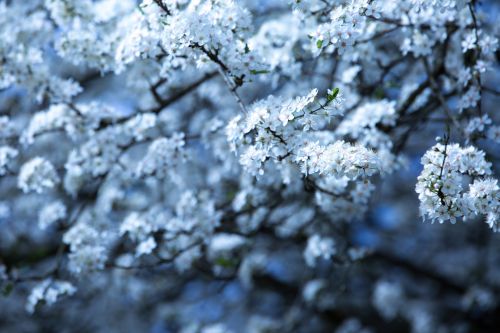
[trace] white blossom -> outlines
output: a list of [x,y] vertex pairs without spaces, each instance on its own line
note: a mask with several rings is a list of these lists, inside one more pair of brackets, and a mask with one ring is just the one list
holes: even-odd
[[184,162],[187,156],[183,148],[185,144],[184,138],[184,134],[176,134],[170,138],[161,138],[157,139],[149,146],[147,154],[139,164],[137,170],[137,176],[150,175],[156,175],[157,177],[164,178],[174,169],[177,164]]
[[56,201],[44,207],[43,207],[39,214],[38,224],[41,229],[45,229],[56,222],[63,219],[67,218],[67,210],[64,204],[60,201]]
[[474,49],[476,46],[477,40],[475,31],[469,31],[465,36],[462,42],[462,50],[464,53],[470,49]]
[[157,244],[153,237],[150,237],[145,240],[139,243],[136,250],[136,255],[139,256],[152,253],[152,251],[156,248]]
[[475,133],[480,132],[484,132],[486,127],[492,123],[492,121],[489,117],[488,115],[484,115],[481,117],[475,117],[469,120],[469,122],[466,127],[465,131],[469,136]]
[[0,146],[0,176],[2,176],[9,172],[8,165],[18,154],[17,150],[8,146]]
[[[457,144],[450,144],[446,145],[438,144],[426,153],[422,159],[424,169],[418,179],[416,190],[419,195],[421,213],[424,218],[428,218],[432,221],[438,220],[441,224],[448,219],[452,224],[460,217],[467,218],[477,215],[487,215],[498,211],[498,189],[497,180],[491,178],[477,179],[471,184],[468,192],[464,191],[463,184],[468,176],[479,177],[483,178],[491,173],[491,164],[485,160],[485,153],[472,146],[462,148]],[[494,228],[495,222],[490,226]]]
[[373,296],[372,300],[375,307],[381,315],[388,319],[394,319],[399,313],[403,304],[404,300],[404,295],[403,291],[400,286],[394,283],[389,282],[385,281],[379,281],[376,285],[373,292]]
[[316,234],[309,237],[306,248],[304,251],[304,257],[306,262],[308,266],[313,267],[316,265],[318,259],[330,260],[335,253],[336,253],[335,242],[332,238],[323,238]]
[[[500,192],[498,178],[499,117],[495,110],[498,94],[498,31],[493,0],[286,0],[29,0],[0,2],[0,289],[4,295],[0,320],[5,331],[25,331],[38,326],[66,332],[75,307],[46,308],[42,317],[19,318],[19,303],[32,313],[43,303],[50,305],[65,296],[72,296],[75,304],[91,304],[76,311],[81,318],[91,318],[94,331],[178,331],[182,333],[324,331],[350,333],[404,327],[415,333],[464,332],[480,326],[490,332],[497,327],[494,283],[498,275],[495,237],[480,230],[500,231]],[[108,315],[125,313],[126,320],[109,323]],[[438,222],[443,226],[419,224],[418,211],[423,221]],[[366,309],[375,309],[379,316],[365,315]],[[23,285],[32,283],[34,288],[26,293]],[[458,301],[458,312],[447,303]]]
[[460,110],[465,110],[463,109],[471,108],[476,106],[481,97],[479,89],[475,86],[473,86],[461,97],[459,106]]
[[59,182],[59,178],[53,165],[48,161],[41,157],[35,157],[24,164],[19,172],[18,185],[24,192],[29,192],[33,191],[41,194],[44,190],[52,188]]
[[498,144],[500,143],[500,126],[490,126],[490,127],[487,132],[487,134],[486,134],[488,138]]
[[26,306],[26,310],[30,313],[34,313],[36,308],[37,304],[42,302],[50,306],[56,302],[60,297],[65,295],[69,296],[73,295],[76,291],[76,289],[70,282],[50,279],[46,279],[36,285],[32,290],[28,298]]

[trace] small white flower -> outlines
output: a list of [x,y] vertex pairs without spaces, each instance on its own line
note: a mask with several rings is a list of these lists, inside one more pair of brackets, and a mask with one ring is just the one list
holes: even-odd
[[308,266],[313,267],[315,266],[318,259],[320,258],[325,260],[329,260],[336,253],[335,242],[332,238],[323,238],[316,234],[310,237],[309,237],[306,248],[304,252],[304,258]]
[[461,46],[462,44],[462,49],[463,53],[467,52],[468,50],[473,49],[476,47],[477,38],[476,37],[475,31],[471,31],[467,33],[462,41]]

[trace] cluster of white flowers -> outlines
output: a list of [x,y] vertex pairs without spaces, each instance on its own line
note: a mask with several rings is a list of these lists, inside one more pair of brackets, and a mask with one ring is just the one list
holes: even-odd
[[250,13],[232,0],[191,1],[184,6],[177,6],[173,4],[167,4],[160,6],[152,0],[145,0],[139,5],[141,12],[131,19],[132,27],[127,34],[133,38],[125,38],[118,45],[116,56],[120,70],[127,64],[139,57],[154,57],[160,54],[166,55],[162,61],[161,76],[169,76],[172,69],[185,66],[190,61],[194,61],[201,65],[210,61],[214,61],[233,78],[236,85],[240,84],[244,77],[261,72],[264,68],[262,64],[258,62],[256,54],[250,50],[245,42],[250,30]]
[[317,205],[324,211],[332,215],[334,220],[339,221],[346,221],[359,220],[363,217],[367,210],[370,197],[376,187],[367,179],[360,181],[350,182],[347,177],[337,178],[333,177],[327,177],[317,184],[324,188],[328,189],[330,193],[324,193],[318,190],[315,194],[315,200]]
[[[272,212],[269,217],[269,223],[275,226],[276,234],[281,237],[290,237],[297,234],[315,218],[315,210],[311,207],[305,207],[295,203],[296,204],[289,204],[281,206]],[[254,218],[265,218],[257,214],[252,217]]]
[[185,141],[183,133],[176,133],[170,138],[161,138],[155,139],[149,147],[145,157],[139,164],[137,168],[137,177],[146,176],[155,176],[162,179],[171,174],[177,165],[185,162],[187,155],[185,148]]
[[486,128],[488,128],[492,121],[486,113],[485,115],[484,115],[480,117],[475,117],[469,120],[464,130],[466,134],[470,137],[475,134],[485,132]]
[[412,5],[413,5],[419,10],[425,9],[431,7],[437,8],[443,11],[448,10],[455,8],[460,9],[464,8],[468,0],[411,0]]
[[66,171],[64,181],[64,186],[67,192],[76,195],[81,186],[83,186],[85,182],[89,177],[87,176],[96,177],[106,174],[116,163],[122,151],[121,147],[125,147],[130,142],[130,138],[124,136],[122,131],[117,127],[112,127],[99,132],[88,141],[80,146],[77,150],[73,150],[69,155],[65,167]]
[[463,94],[460,100],[459,105],[459,109],[461,112],[466,109],[475,107],[478,103],[481,98],[481,95],[479,89],[476,85],[473,85]]
[[36,136],[48,132],[60,130],[65,132],[71,139],[75,140],[83,137],[87,137],[95,133],[102,121],[111,121],[118,117],[117,112],[113,109],[98,103],[93,102],[88,104],[77,104],[73,106],[66,104],[54,104],[50,106],[48,110],[39,112],[32,117],[28,126],[21,137],[21,143],[28,145],[33,144]]
[[421,32],[417,30],[413,32],[412,36],[405,39],[401,47],[401,52],[405,55],[411,52],[415,57],[428,56],[432,52],[432,48],[436,42],[432,37],[430,37],[426,34],[421,33]]
[[401,286],[396,283],[385,281],[378,281],[374,288],[372,300],[374,306],[381,315],[385,318],[391,320],[395,318],[400,312],[401,308],[405,301],[404,296],[404,292],[401,287]]
[[136,4],[131,0],[103,0],[96,3],[89,0],[76,1],[50,0],[45,3],[47,9],[60,32],[55,42],[55,48],[59,56],[76,65],[85,65],[103,70],[113,70],[116,66],[114,60],[116,46],[126,33],[120,24],[128,18],[134,11]]
[[50,279],[46,279],[36,285],[32,290],[28,298],[26,306],[26,310],[30,313],[34,313],[36,307],[38,303],[44,303],[50,306],[56,302],[60,297],[65,295],[69,296],[73,295],[76,291],[76,289],[70,282]]
[[308,240],[307,245],[304,251],[304,258],[308,266],[312,267],[316,266],[318,259],[322,259],[327,260],[331,259],[336,253],[335,242],[332,238],[322,237],[317,234],[313,234]]
[[104,0],[95,4],[87,0],[76,3],[60,0],[50,0],[46,5],[51,17],[62,32],[54,44],[59,56],[76,65],[84,64],[105,71],[112,70],[118,72],[123,71],[127,65],[137,60],[148,58],[160,59],[161,66],[160,75],[167,78],[173,70],[196,62],[201,65],[216,58],[219,64],[224,63],[223,69],[235,79],[236,84],[245,77],[260,73],[265,68],[257,60],[255,52],[251,51],[245,41],[250,31],[250,13],[232,0],[216,1],[193,1],[183,5],[172,2],[160,6],[157,2],[150,0],[143,0],[138,7],[135,1]]
[[11,120],[9,116],[0,116],[0,139],[6,139],[10,138],[14,136],[16,132],[16,129],[13,122]]
[[316,97],[317,91],[315,88],[311,93],[304,97],[300,97],[286,101],[272,96],[265,100],[255,103],[248,115],[244,119],[240,116],[237,116],[230,121],[226,129],[226,133],[230,146],[233,151],[240,151],[241,158],[240,159],[241,164],[252,174],[263,174],[262,163],[269,158],[273,157],[273,160],[277,160],[284,159],[289,148],[286,139],[292,139],[293,135],[294,127],[292,123],[296,117],[303,127],[305,124],[305,119],[317,117],[312,111],[305,110],[306,106],[312,103]]
[[36,135],[53,130],[64,129],[68,123],[72,122],[76,115],[66,104],[55,104],[50,107],[50,109],[44,112],[37,112],[31,119],[27,129],[24,132],[21,141],[24,144],[33,144]]
[[56,201],[44,207],[43,207],[39,214],[38,224],[41,229],[45,229],[56,222],[63,219],[67,217],[67,210],[65,205],[60,201]]
[[[36,101],[41,102],[48,97],[54,101],[68,101],[75,95],[81,92],[81,87],[71,79],[64,80],[53,74],[44,58],[43,48],[53,33],[53,27],[47,19],[46,14],[42,6],[34,6],[30,0],[8,4],[4,2],[0,3],[0,38],[2,42],[0,49],[0,64],[3,68],[0,72],[0,89],[7,88],[14,84],[22,86],[31,93]],[[27,21],[20,21],[18,17],[24,17]]]
[[77,149],[73,150],[69,155],[65,167],[66,171],[64,181],[64,187],[68,193],[75,195],[88,178],[102,176],[108,173],[113,167],[117,167],[117,163],[125,150],[130,147],[135,143],[142,142],[149,138],[149,132],[155,127],[157,118],[155,114],[147,113],[143,114],[139,114],[117,125],[112,126],[108,126],[99,131]]
[[295,160],[300,163],[301,171],[305,174],[320,174],[333,175],[337,177],[341,177],[345,176],[350,179],[356,179],[360,177],[368,177],[381,171],[380,164],[376,154],[372,151],[360,145],[354,145],[341,141],[337,141],[332,144],[325,146],[320,145],[319,142],[311,142],[306,144],[297,151]]
[[378,280],[374,287],[372,297],[372,304],[382,317],[389,321],[396,319],[398,317],[405,318],[411,325],[411,332],[416,333],[427,333],[436,332],[436,329],[432,314],[420,303],[414,301],[406,294],[402,286],[397,282],[382,280]]
[[[132,240],[139,243],[136,249],[136,255],[138,256],[151,253],[155,249],[157,245],[153,235],[154,232],[158,231],[161,227],[158,223],[158,219],[154,218],[150,211],[146,214],[140,214],[136,212],[130,213],[123,222],[120,227],[120,232],[122,235],[127,233]],[[163,219],[166,216],[160,215]]]
[[88,272],[103,269],[108,256],[107,244],[111,242],[115,238],[113,234],[110,230],[102,230],[97,226],[95,226],[97,217],[91,213],[85,212],[86,214],[81,217],[79,221],[66,232],[63,237],[63,242],[69,246],[70,252],[68,256],[69,260],[69,270],[76,275]]
[[166,211],[160,206],[154,206],[142,213],[133,212],[128,215],[120,226],[120,235],[126,235],[137,244],[136,251],[137,256],[150,254],[156,249],[165,259],[174,259],[177,266],[181,271],[189,268],[192,262],[200,256],[199,244],[204,243],[208,244],[215,229],[219,224],[220,214],[215,208],[214,202],[208,198],[206,193],[195,196],[192,192],[188,191],[182,194],[172,211]]
[[7,146],[0,146],[0,176],[2,176],[8,173],[9,171],[8,166],[11,161],[16,157],[18,156],[18,151],[15,149],[11,147]]
[[175,217],[170,220],[165,235],[165,239],[175,239],[175,242],[168,242],[166,245],[166,256],[175,257],[178,253],[182,254],[176,258],[175,263],[178,269],[182,271],[190,267],[193,261],[201,255],[199,252],[199,246],[192,246],[201,242],[208,243],[216,228],[220,224],[221,214],[215,207],[215,203],[210,199],[208,193],[202,193],[196,195],[190,191],[186,191],[182,195],[176,205],[175,210]]
[[394,146],[391,137],[387,134],[388,130],[395,127],[398,116],[395,101],[384,100],[366,103],[358,107],[346,116],[341,122],[336,130],[336,134],[347,139],[354,139],[360,144],[364,146],[375,150],[380,170],[386,174],[390,173],[404,165],[404,157],[395,155],[391,150]]
[[[259,287],[259,283],[288,277],[270,255],[291,260],[290,269],[309,267],[304,275],[294,273],[289,287],[303,292],[304,304],[322,312],[321,298],[327,294],[331,305],[336,307],[324,269],[342,269],[341,265],[321,265],[324,260],[349,264],[371,252],[351,248],[349,237],[368,234],[369,242],[382,236],[385,198],[404,192],[398,184],[384,183],[379,198],[373,198],[376,183],[392,173],[396,182],[409,173],[393,174],[403,163],[405,152],[419,150],[421,142],[412,136],[421,129],[431,132],[445,123],[451,137],[470,146],[440,141],[422,156],[423,169],[416,185],[422,218],[440,222],[482,218],[495,231],[500,231],[500,189],[489,153],[491,141],[500,142],[500,128],[488,98],[498,94],[488,76],[496,71],[499,41],[490,25],[482,16],[477,2],[464,0],[293,0],[286,2],[279,0],[54,0],[0,1],[0,190],[4,191],[0,205],[0,222],[16,226],[1,238],[0,288],[6,280],[24,282],[23,278],[38,277],[37,270],[56,261],[56,267],[42,276],[51,278],[36,285],[28,299],[27,310],[32,313],[40,302],[53,303],[62,295],[73,295],[76,290],[69,282],[53,280],[71,272],[74,276],[124,276],[142,289],[144,278],[125,270],[172,263],[179,274],[189,270],[197,280],[198,271],[229,279],[239,277],[244,288]],[[368,301],[388,322],[399,316],[409,321],[416,333],[433,332],[433,314],[407,300],[402,283],[380,279]],[[7,258],[21,239],[28,245],[50,242],[39,263],[20,268],[16,259]],[[296,304],[283,324],[275,319],[251,326],[256,330],[286,331],[295,321]],[[493,307],[488,293],[473,289],[463,299],[467,309],[478,303]],[[370,332],[349,315],[335,332]],[[186,332],[229,332],[223,324],[189,326]],[[21,234],[22,222],[37,220],[39,229]],[[306,247],[287,246],[307,237]],[[364,214],[373,207],[373,215],[365,225]],[[54,261],[53,245],[63,250]]]
[[471,185],[468,193],[464,194],[463,198],[468,201],[470,211],[469,215],[476,214],[487,215],[486,221],[491,228],[495,231],[500,231],[500,189],[497,179],[489,178],[483,180],[475,180]]
[[246,171],[253,175],[258,175],[264,175],[263,164],[268,157],[266,150],[259,149],[254,146],[250,146],[241,156],[240,161],[241,165],[246,169]]
[[378,128],[377,126],[392,127],[396,124],[397,116],[394,101],[380,100],[382,101],[373,102],[364,104],[352,112],[342,121],[337,130],[337,133],[344,136],[348,136],[369,147],[380,149],[381,148],[389,148],[393,145],[389,137]]
[[313,53],[318,54],[323,50],[330,53],[335,51],[342,54],[351,48],[357,40],[361,38],[367,30],[367,16],[379,17],[380,8],[377,1],[372,1],[356,0],[349,3],[340,5],[333,8],[330,13],[328,22],[318,25],[316,30],[310,34],[311,39],[313,43],[311,49]]
[[[433,221],[437,220],[441,223],[449,219],[453,224],[459,216],[465,219],[480,215],[486,215],[488,224],[496,231],[500,220],[499,210],[500,206],[500,193],[497,179],[487,178],[491,173],[491,163],[486,161],[484,152],[472,146],[462,148],[457,144],[444,144],[438,143],[428,151],[422,158],[423,170],[418,179],[416,190],[419,195],[421,215]],[[470,176],[473,180],[468,192],[464,192],[464,186]]]
[[[407,15],[401,17],[401,23],[409,27],[405,32],[405,37],[401,45],[401,52],[405,55],[411,52],[414,57],[418,57],[430,55],[435,45],[443,41],[447,36],[446,25],[451,22],[460,20],[461,11],[454,4],[449,5],[450,2],[442,1],[424,1],[404,0],[400,6],[397,2],[387,6],[389,10],[383,15],[393,18],[400,17],[397,11],[402,9],[407,11]],[[423,25],[427,25],[432,27],[432,31],[415,28]]]
[[239,116],[235,117],[226,128],[226,132],[230,146],[241,154],[240,162],[245,169],[253,175],[263,175],[266,162],[269,160],[280,166],[284,161],[295,162],[303,174],[307,175],[312,174],[343,176],[353,179],[370,176],[380,171],[380,165],[375,153],[360,145],[354,145],[341,141],[336,141],[327,145],[321,145],[319,139],[314,140],[314,130],[322,128],[332,115],[338,114],[340,106],[333,91],[328,93],[326,102],[311,110],[310,105],[315,101],[318,90],[314,89],[306,96],[288,100],[272,97],[255,104],[244,120]]
[[41,194],[44,190],[52,188],[59,183],[59,177],[53,165],[47,160],[41,157],[35,157],[22,165],[18,178],[18,185],[25,193],[34,191]]
[[274,20],[266,21],[260,28],[257,34],[248,41],[249,48],[258,52],[260,58],[264,59],[268,67],[269,74],[274,73],[272,83],[277,85],[280,75],[291,77],[293,78],[299,75],[301,68],[301,63],[297,61],[293,55],[293,48],[303,35],[302,23],[296,15],[287,14]]
[[[367,109],[360,108],[360,114],[375,110],[378,116],[374,120],[357,124],[351,118],[333,135],[321,131],[330,121],[331,116],[342,113],[342,99],[337,90],[329,91],[324,102],[319,101],[316,108],[311,107],[318,96],[315,88],[308,96],[288,100],[272,97],[256,103],[245,117],[238,116],[232,119],[226,128],[226,134],[231,148],[240,154],[240,163],[249,174],[261,177],[267,172],[281,174],[283,183],[288,184],[295,177],[304,177],[306,185],[312,180],[316,203],[324,211],[332,214],[334,220],[348,220],[361,217],[366,210],[368,200],[374,188],[367,178],[378,173],[394,169],[396,158],[389,151],[390,141],[378,151],[374,151],[361,144],[337,140],[336,137],[348,136],[346,128],[356,128],[359,135],[355,138],[360,139],[361,131],[368,131],[371,126],[375,132],[377,124],[388,126],[394,124],[395,118],[394,104],[384,101],[367,105]],[[276,231],[286,237],[301,229],[315,214],[289,214],[294,217],[279,222]],[[374,119],[365,115],[366,119]],[[357,117],[354,111],[353,119]]]

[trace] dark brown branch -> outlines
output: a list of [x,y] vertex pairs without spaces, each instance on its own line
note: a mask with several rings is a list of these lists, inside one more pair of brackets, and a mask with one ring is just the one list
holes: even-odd
[[171,11],[170,10],[166,4],[164,4],[162,0],[154,0],[154,1],[167,15],[171,15]]
[[202,77],[189,85],[178,90],[174,94],[170,96],[166,99],[160,99],[160,105],[153,109],[149,110],[150,112],[157,113],[161,111],[161,110],[177,101],[186,95],[200,86],[200,85],[216,76],[217,72],[211,72],[206,74]]

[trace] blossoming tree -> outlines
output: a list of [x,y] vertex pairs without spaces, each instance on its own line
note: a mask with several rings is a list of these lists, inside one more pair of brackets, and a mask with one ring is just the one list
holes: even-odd
[[0,331],[13,332],[353,332],[496,332],[500,324],[500,240],[495,233],[500,230],[499,150],[498,27],[499,4],[495,1],[457,0],[143,0],[0,0],[0,289]]

